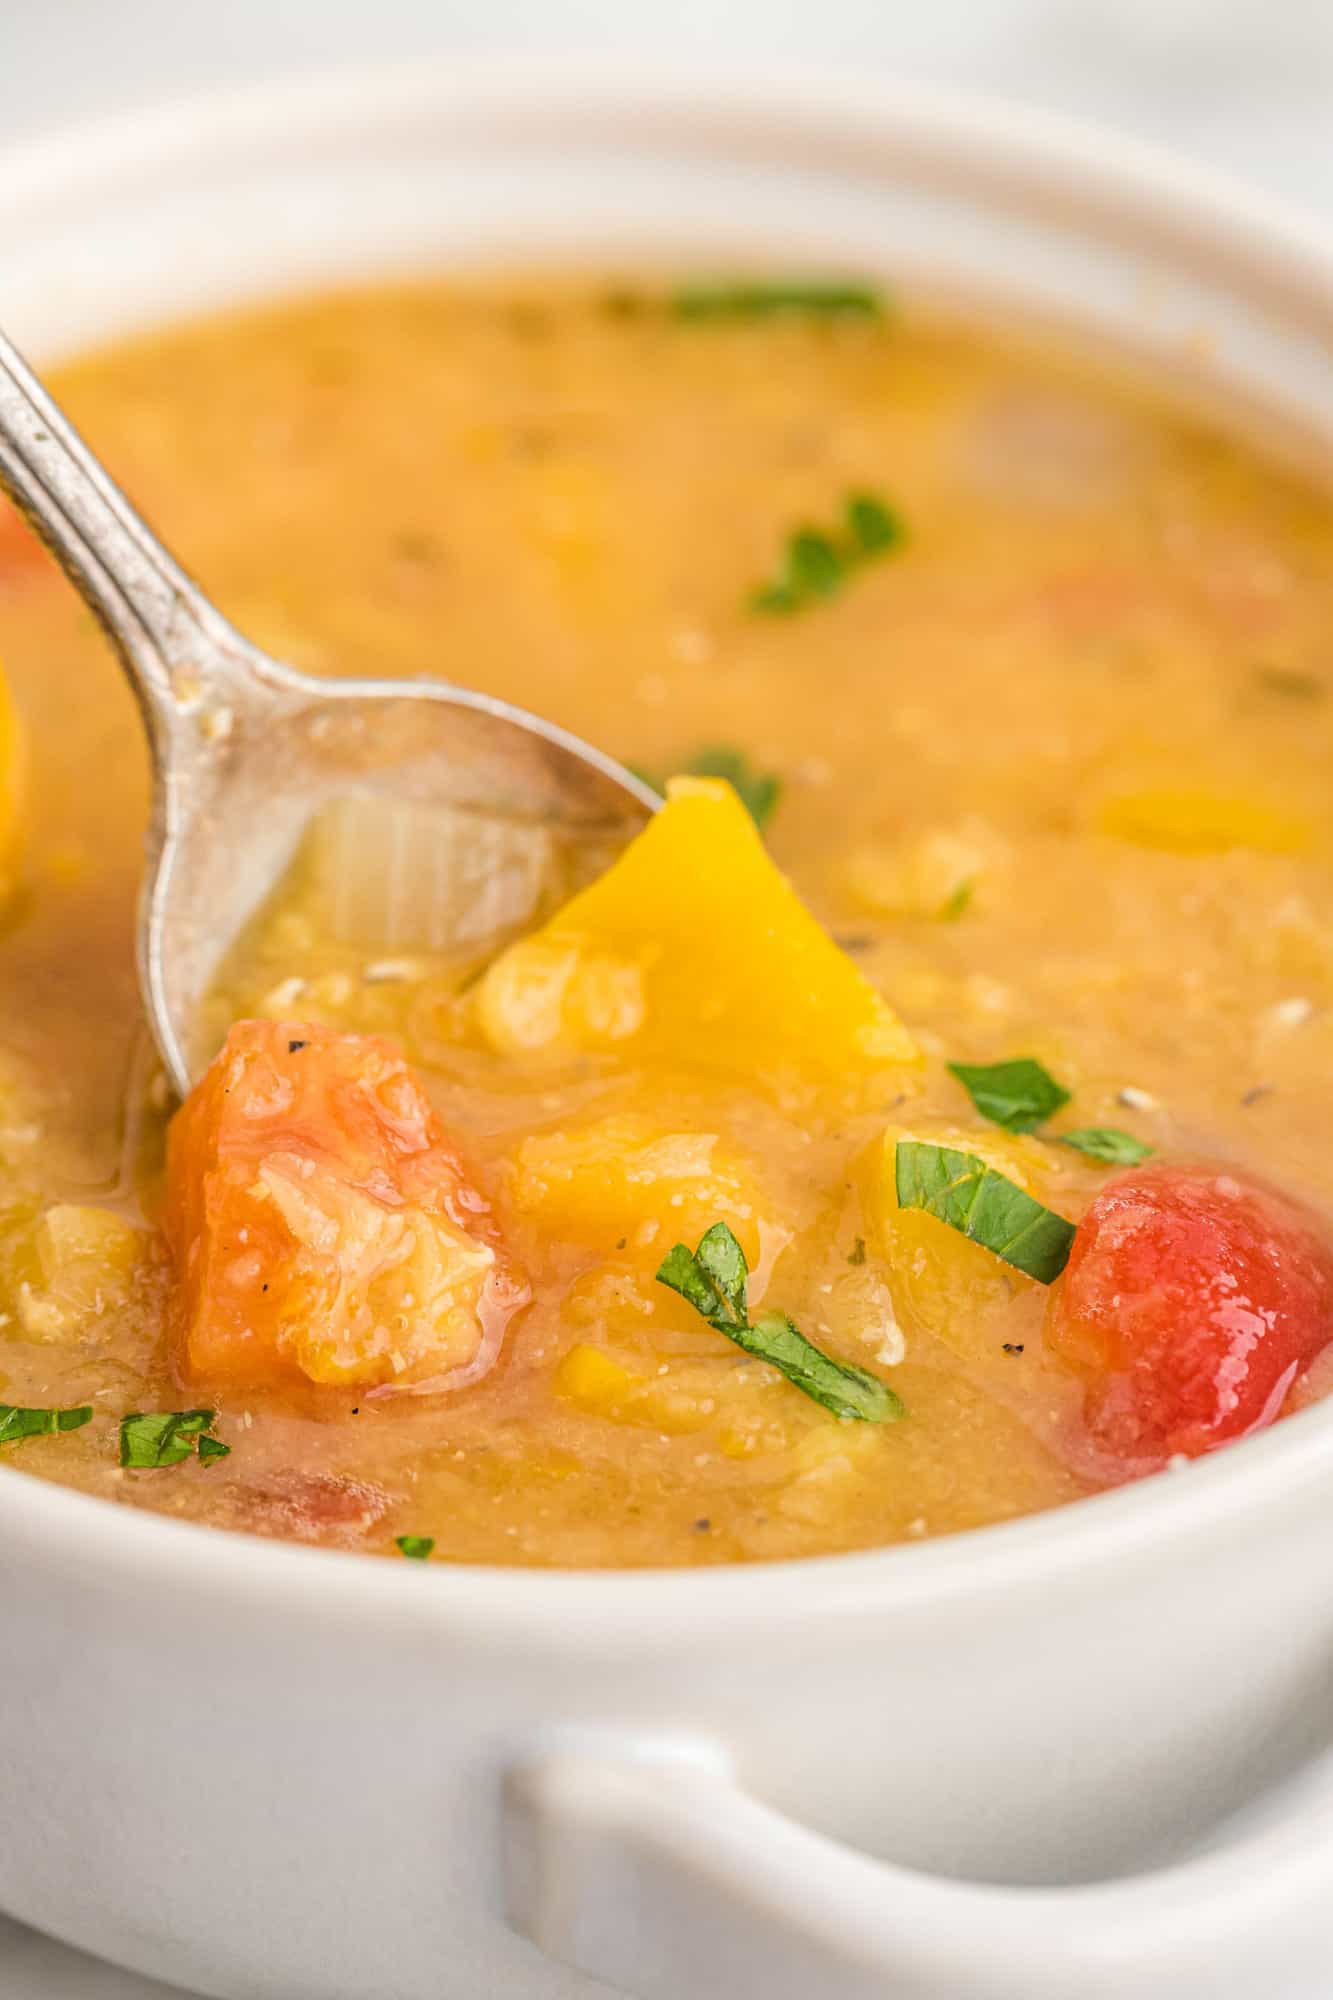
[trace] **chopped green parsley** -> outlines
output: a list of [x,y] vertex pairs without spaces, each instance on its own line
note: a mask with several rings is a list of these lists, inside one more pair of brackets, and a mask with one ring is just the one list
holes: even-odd
[[987,1065],[947,1064],[949,1071],[962,1083],[977,1111],[989,1121],[1012,1133],[1029,1133],[1069,1102],[1070,1093],[1054,1080],[1040,1063],[1027,1057]]
[[856,570],[893,552],[906,540],[902,520],[883,500],[868,492],[853,492],[845,498],[841,528],[827,531],[805,524],[794,530],[787,539],[777,575],[750,594],[749,608],[764,615],[787,616],[836,594]]
[[1150,1156],[1155,1148],[1118,1128],[1085,1127],[1056,1135],[1058,1142],[1100,1162],[1112,1165],[1133,1165]]
[[880,289],[861,283],[808,280],[741,280],[683,285],[671,297],[670,308],[675,317],[692,322],[745,321],[797,316],[824,320],[854,318],[873,321],[885,317],[886,300]]
[[0,1445],[34,1437],[64,1434],[83,1427],[93,1419],[93,1407],[86,1405],[62,1408],[13,1406],[0,1403]]
[[160,1469],[178,1465],[194,1455],[197,1447],[201,1462],[207,1463],[227,1454],[231,1448],[208,1435],[215,1425],[217,1412],[210,1409],[197,1409],[179,1412],[130,1413],[120,1420],[120,1465],[129,1469]]
[[930,1143],[902,1139],[897,1143],[895,1165],[897,1199],[901,1208],[918,1209],[933,1216],[1041,1283],[1051,1284],[1065,1268],[1075,1234],[1074,1225],[1041,1204],[975,1154]]
[[783,1312],[763,1310],[751,1321],[747,1300],[748,1266],[740,1244],[725,1223],[718,1222],[705,1233],[694,1251],[678,1242],[656,1271],[657,1281],[677,1292],[715,1329],[751,1355],[777,1368],[794,1386],[840,1418],[882,1423],[902,1418],[906,1410],[894,1391],[867,1371],[835,1361],[806,1339]]

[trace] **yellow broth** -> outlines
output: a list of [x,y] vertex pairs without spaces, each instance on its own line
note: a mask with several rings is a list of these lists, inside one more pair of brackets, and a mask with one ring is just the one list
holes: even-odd
[[[1050,1140],[1078,1124],[1122,1127],[1167,1155],[1235,1162],[1333,1212],[1333,807],[1333,511],[1326,492],[1135,381],[1043,344],[912,314],[680,319],[653,286],[502,280],[373,290],[195,324],[87,357],[54,385],[98,450],[226,611],[264,646],[317,673],[438,673],[529,705],[655,774],[684,768],[702,746],[732,745],[782,785],[766,838],[816,914],[909,1024],[927,1060],[911,1096],[837,1117],[724,1080],[645,1073],[601,1054],[543,1064],[488,1045],[457,965],[329,934],[327,886],[307,877],[257,919],[228,969],[221,1012],[321,1021],[396,1035],[487,1192],[533,1294],[486,1379],[454,1395],[379,1401],[329,1391],[211,1395],[173,1379],[165,1338],[171,1279],[156,1234],[167,1104],[135,998],[131,929],[147,797],[146,759],[130,697],[88,616],[52,568],[0,534],[0,649],[28,743],[19,845],[0,925],[0,1402],[95,1408],[86,1428],[5,1448],[5,1463],[127,1503],[220,1524],[391,1553],[398,1535],[428,1535],[451,1560],[554,1565],[684,1564],[799,1556],[954,1531],[1070,1501],[1106,1478],[1075,1445],[1082,1386],[1043,1343],[1046,1291],[928,1218],[884,1220],[867,1163],[887,1128],[980,1150],[1076,1221],[1110,1170]],[[730,1174],[764,1228],[766,1295],[829,1351],[891,1380],[909,1414],[887,1426],[841,1422],[713,1331],[652,1275],[670,1242],[701,1229]],[[856,493],[891,507],[905,538],[793,610],[756,607],[796,528],[836,531]],[[982,1122],[944,1063],[1037,1056],[1073,1095],[1042,1134],[1014,1138]],[[117,1465],[117,1418],[212,1402],[228,1459],[139,1472]],[[1293,1408],[1333,1377],[1318,1363],[1288,1401]]]

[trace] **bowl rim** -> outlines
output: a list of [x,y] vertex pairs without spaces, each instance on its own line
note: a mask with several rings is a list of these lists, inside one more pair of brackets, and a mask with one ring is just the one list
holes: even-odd
[[[970,92],[829,70],[723,70],[649,60],[489,56],[368,72],[298,76],[209,92],[26,139],[0,151],[0,223],[46,221],[115,189],[122,195],[226,147],[246,146],[250,160],[270,161],[448,117],[499,144],[520,131],[568,129],[746,151],[784,139],[817,144],[832,163],[891,159],[927,187],[985,197],[1168,258],[1173,268],[1220,282],[1333,340],[1333,235],[1315,219],[1139,139]],[[242,1603],[330,1628],[480,1631],[505,1644],[539,1635],[543,1652],[608,1657],[698,1639],[700,1618],[717,1637],[777,1630],[807,1620],[978,1605],[1068,1579],[1095,1564],[1100,1578],[1147,1556],[1177,1562],[1185,1546],[1233,1538],[1333,1483],[1333,1398],[1212,1459],[1024,1518],[927,1540],[841,1554],[696,1568],[546,1569],[438,1562],[433,1586],[412,1565],[232,1532],[116,1504],[0,1464],[0,1540],[16,1561],[32,1556],[53,1576],[115,1588],[128,1581],[230,1608]]]

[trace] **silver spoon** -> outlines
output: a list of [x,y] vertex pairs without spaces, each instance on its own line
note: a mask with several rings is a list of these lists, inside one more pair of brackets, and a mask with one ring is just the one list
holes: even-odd
[[320,680],[266,655],[237,632],[167,553],[4,335],[0,332],[0,483],[53,552],[109,634],[139,702],[153,754],[154,796],[138,922],[138,973],[148,1019],[172,1084],[183,1094],[211,1054],[200,1029],[201,1000],[229,945],[277,881],[317,816],[347,797],[446,807],[477,816],[478,829],[497,821],[548,830],[575,849],[585,841],[601,854],[637,829],[657,803],[655,795],[611,759],[553,724],[492,697],[436,681]]

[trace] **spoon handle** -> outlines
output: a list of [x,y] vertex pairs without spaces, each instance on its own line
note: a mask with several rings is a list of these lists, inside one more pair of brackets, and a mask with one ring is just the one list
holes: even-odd
[[227,694],[246,667],[250,650],[163,547],[4,334],[0,330],[0,489],[14,501],[109,633],[141,705],[156,752],[162,757],[188,712],[198,713],[201,700]]

